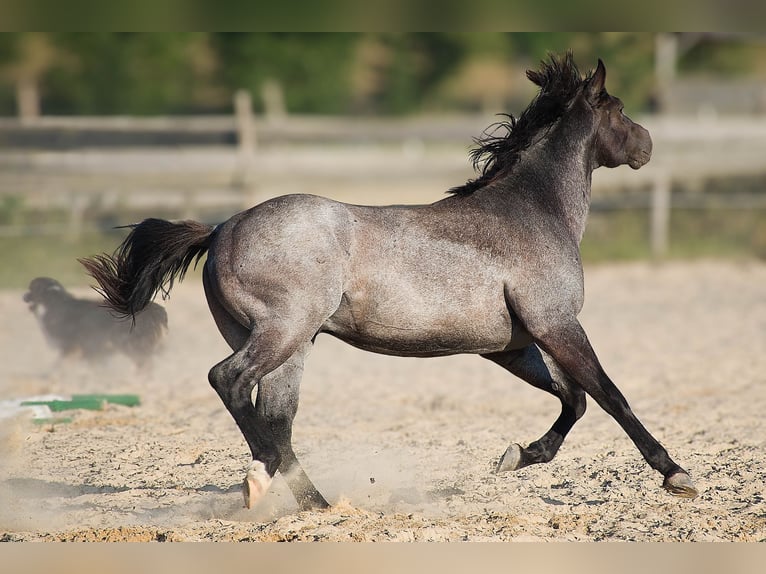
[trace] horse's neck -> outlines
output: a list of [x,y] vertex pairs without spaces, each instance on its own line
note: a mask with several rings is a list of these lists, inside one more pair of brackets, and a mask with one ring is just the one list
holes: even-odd
[[541,205],[545,205],[545,213],[557,218],[566,226],[575,240],[579,243],[583,237],[590,205],[592,164],[587,138],[553,129],[549,134],[528,151],[524,168],[526,184],[533,189],[526,189]]

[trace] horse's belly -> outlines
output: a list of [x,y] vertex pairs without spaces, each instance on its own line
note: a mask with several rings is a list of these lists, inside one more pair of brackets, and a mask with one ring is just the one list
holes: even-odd
[[424,309],[406,309],[388,310],[377,307],[362,313],[353,313],[351,308],[343,305],[326,323],[323,330],[357,347],[373,352],[401,356],[440,356],[464,353],[488,353],[527,346],[532,340],[516,319],[512,318],[504,306],[493,311],[486,309],[465,309],[453,310],[436,307],[435,313]]

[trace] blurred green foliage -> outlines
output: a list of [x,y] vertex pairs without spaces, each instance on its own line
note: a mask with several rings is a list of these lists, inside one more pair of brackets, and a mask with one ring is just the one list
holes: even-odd
[[[230,113],[232,93],[241,87],[251,90],[256,111],[264,111],[264,87],[277,85],[283,96],[284,107],[291,113],[342,114],[400,114],[460,108],[475,109],[486,101],[509,108],[515,91],[529,89],[522,75],[525,68],[534,67],[549,53],[572,49],[584,73],[595,66],[598,56],[607,63],[610,90],[619,95],[634,113],[650,107],[654,82],[654,33],[560,33],[370,33],[138,33],[88,32],[84,33],[0,33],[0,115],[16,114],[16,90],[24,80],[37,86],[43,114],[133,114]],[[736,39],[724,41],[702,38],[679,60],[680,69],[692,72],[707,69],[733,74],[763,68],[762,52],[745,49]],[[448,97],[449,90],[474,94],[473,99]]]

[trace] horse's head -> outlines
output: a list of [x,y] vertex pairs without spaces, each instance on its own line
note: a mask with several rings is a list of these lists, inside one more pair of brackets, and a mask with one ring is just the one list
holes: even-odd
[[605,88],[606,70],[603,63],[599,58],[597,69],[583,86],[583,95],[595,116],[595,133],[593,152],[595,166],[615,167],[625,164],[636,170],[647,163],[651,157],[652,145],[651,137],[646,129],[634,122],[623,113],[623,104],[620,99],[608,94]]
[[[492,125],[493,130],[475,141],[479,145],[470,153],[476,170],[481,167],[481,176],[449,191],[454,194],[469,195],[502,175],[510,173],[523,158],[525,151],[537,145],[552,145],[556,161],[568,158],[583,159],[591,170],[600,166],[615,167],[626,163],[636,170],[647,163],[651,157],[652,143],[648,131],[623,114],[623,105],[619,99],[608,94],[605,88],[606,72],[603,62],[599,59],[596,71],[583,78],[576,66],[571,51],[561,57],[551,56],[549,62],[543,62],[540,70],[527,70],[527,77],[540,88],[538,94],[518,118],[509,114],[509,120]],[[500,136],[494,135],[502,127],[506,133]],[[579,143],[587,138],[587,145],[584,150]],[[577,142],[576,151],[572,146],[573,142]],[[542,164],[545,169],[550,164]]]

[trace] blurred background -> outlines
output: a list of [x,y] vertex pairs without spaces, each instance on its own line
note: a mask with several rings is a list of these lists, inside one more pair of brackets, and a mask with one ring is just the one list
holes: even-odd
[[36,275],[51,275],[66,285],[89,283],[75,258],[113,249],[126,233],[116,227],[152,216],[199,219],[213,224],[268,197],[295,192],[315,193],[358,204],[429,203],[474,175],[467,155],[474,140],[503,113],[520,114],[536,92],[523,73],[551,53],[571,49],[584,75],[601,57],[607,66],[607,89],[625,102],[626,113],[649,129],[655,142],[653,160],[642,170],[596,170],[591,214],[582,249],[585,262],[654,258],[766,258],[766,35],[722,33],[0,33],[0,280],[0,288],[22,288]]

